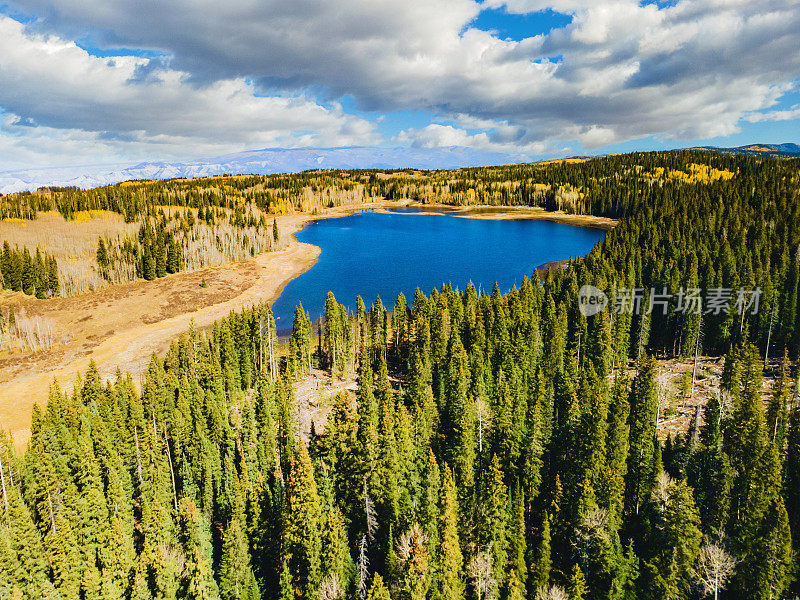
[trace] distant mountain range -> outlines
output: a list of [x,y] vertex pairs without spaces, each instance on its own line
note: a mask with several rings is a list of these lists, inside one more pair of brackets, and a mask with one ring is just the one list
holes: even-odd
[[296,149],[266,149],[243,152],[205,159],[182,162],[149,162],[32,169],[0,172],[0,194],[36,189],[43,186],[74,186],[85,189],[136,179],[156,180],[175,178],[189,178],[227,174],[268,174],[297,172],[312,169],[347,169],[368,168],[395,169],[399,168],[446,169],[473,166],[494,165],[528,161],[526,156],[482,151],[466,147],[454,146],[428,149],[404,148],[355,147]]
[[[161,161],[31,169],[0,172],[0,194],[31,190],[46,186],[73,186],[85,189],[131,180],[159,180],[175,178],[190,178],[228,174],[267,174],[299,172],[310,169],[353,169],[364,168],[397,169],[401,168],[442,169],[530,162],[527,156],[483,151],[467,147],[453,146],[427,149],[413,148],[347,147],[333,148],[267,149],[248,151],[204,159],[181,162],[167,162]],[[755,144],[731,148],[707,146],[693,149],[714,152],[785,158],[800,156],[800,146],[793,143],[779,144]],[[594,158],[588,155],[574,158]]]
[[754,144],[743,146],[727,148],[723,147],[708,146],[698,147],[693,149],[722,153],[740,154],[754,156],[767,156],[785,158],[800,156],[800,146],[793,143],[786,143],[782,144]]

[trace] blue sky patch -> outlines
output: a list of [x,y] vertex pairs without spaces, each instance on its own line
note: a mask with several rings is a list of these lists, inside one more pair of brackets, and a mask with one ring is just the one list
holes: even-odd
[[508,13],[505,8],[498,9],[490,8],[482,11],[475,20],[468,26],[486,31],[496,31],[499,38],[509,40],[518,41],[538,35],[545,34],[555,29],[562,28],[572,23],[572,16],[556,12],[550,9],[543,11],[522,15]]

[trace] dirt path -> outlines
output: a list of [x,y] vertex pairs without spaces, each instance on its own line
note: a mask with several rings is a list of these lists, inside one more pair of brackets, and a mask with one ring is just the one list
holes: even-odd
[[286,245],[279,251],[260,255],[250,261],[168,276],[152,281],[139,281],[112,286],[94,293],[49,300],[37,300],[22,294],[0,290],[0,306],[13,308],[17,315],[38,316],[52,321],[59,342],[49,351],[7,353],[0,347],[0,427],[13,435],[17,447],[23,450],[30,436],[30,416],[34,404],[45,405],[49,388],[55,378],[63,389],[70,389],[77,376],[94,360],[104,378],[112,378],[118,368],[132,374],[137,385],[153,353],[161,354],[168,349],[170,342],[188,329],[192,321],[200,328],[207,327],[231,311],[240,310],[262,301],[274,302],[288,282],[311,268],[317,261],[320,251],[319,247],[298,242],[293,235],[312,220],[345,216],[359,210],[388,206],[386,202],[373,202],[326,209],[319,215],[304,213],[277,217],[280,234]]
[[[274,300],[289,281],[314,265],[320,252],[318,247],[293,241],[288,247],[278,252],[262,255],[251,261],[173,277],[171,282],[141,282],[86,298],[66,299],[57,306],[30,309],[30,313],[54,318],[61,331],[68,331],[71,339],[65,346],[54,351],[26,357],[24,361],[0,360],[2,368],[0,387],[0,424],[12,434],[18,446],[24,446],[29,438],[30,415],[34,401],[42,404],[46,401],[48,388],[55,377],[63,388],[70,386],[77,373],[85,371],[93,359],[105,378],[113,376],[117,368],[131,373],[137,382],[153,352],[164,353],[172,340],[188,329],[192,321],[202,329],[233,310],[239,310],[259,302]],[[200,287],[201,279],[207,279],[207,288]]]
[[[70,389],[78,373],[84,372],[93,359],[105,378],[112,378],[118,368],[132,374],[137,385],[153,353],[164,353],[172,340],[188,329],[192,321],[200,328],[206,327],[233,310],[240,310],[262,301],[274,301],[287,283],[313,266],[321,249],[297,241],[292,235],[311,220],[343,216],[362,209],[381,209],[408,204],[406,202],[381,202],[326,209],[321,215],[299,214],[278,217],[278,224],[286,245],[281,251],[261,255],[250,261],[169,276],[152,281],[140,281],[112,286],[94,293],[49,300],[36,300],[18,293],[0,291],[0,306],[11,306],[17,315],[38,316],[52,321],[58,341],[51,350],[37,352],[9,353],[0,348],[0,427],[12,434],[18,447],[24,448],[30,436],[30,415],[34,403],[45,405],[50,384],[56,379],[63,389]],[[478,218],[542,218],[540,214],[525,210],[485,211],[465,211],[463,215]],[[300,385],[301,392],[315,396],[324,389],[326,396],[341,390],[331,382],[321,383],[318,373],[314,380],[314,393]]]

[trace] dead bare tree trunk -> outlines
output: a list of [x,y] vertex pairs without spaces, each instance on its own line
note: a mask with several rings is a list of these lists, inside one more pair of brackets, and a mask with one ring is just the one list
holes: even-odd
[[2,483],[2,488],[3,496],[6,512],[7,512],[9,507],[8,503],[6,487],[4,474],[3,473],[3,469],[2,460],[0,457],[0,480]]
[[141,486],[143,482],[142,473],[139,444],[138,437],[138,433],[137,426],[134,426],[135,444],[136,449],[137,469],[138,481]]
[[52,503],[51,494],[48,488],[47,495],[48,497],[49,515],[50,516],[52,532],[55,533],[56,531],[53,508]]
[[769,320],[768,336],[765,351],[765,369],[768,368],[769,362],[769,352],[771,337],[771,333],[774,320],[774,312],[776,304],[773,298],[773,305]]
[[259,316],[259,371],[263,373],[263,317]]
[[174,507],[177,512],[178,506],[176,485],[176,481],[174,472],[173,463],[171,457],[171,452],[167,435],[166,426],[164,426],[163,431],[163,437],[168,457],[170,469],[173,494]]
[[271,318],[267,322],[267,334],[268,340],[269,356],[270,378],[274,381],[276,368],[277,366],[275,361],[273,344]]
[[696,377],[698,360],[699,352],[699,343],[702,324],[702,315],[698,322],[698,328],[696,338],[696,344],[693,370],[691,391],[690,394],[690,400],[693,399],[693,395],[695,386]]

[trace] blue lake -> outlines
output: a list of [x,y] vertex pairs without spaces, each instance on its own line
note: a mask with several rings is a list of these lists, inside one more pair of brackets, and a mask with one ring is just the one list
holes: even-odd
[[525,275],[531,276],[535,268],[546,262],[585,255],[605,236],[605,231],[540,220],[496,220],[463,218],[445,214],[413,214],[361,211],[350,216],[314,221],[296,234],[297,240],[321,247],[319,261],[308,271],[290,282],[272,307],[280,334],[291,329],[295,306],[301,302],[314,321],[321,316],[328,291],[332,291],[339,302],[355,310],[357,295],[361,295],[368,309],[379,294],[386,308],[391,309],[398,294],[403,292],[410,305],[417,286],[428,295],[433,288],[448,283],[462,290],[471,282],[479,289],[490,291],[496,281],[503,292],[520,285]]

